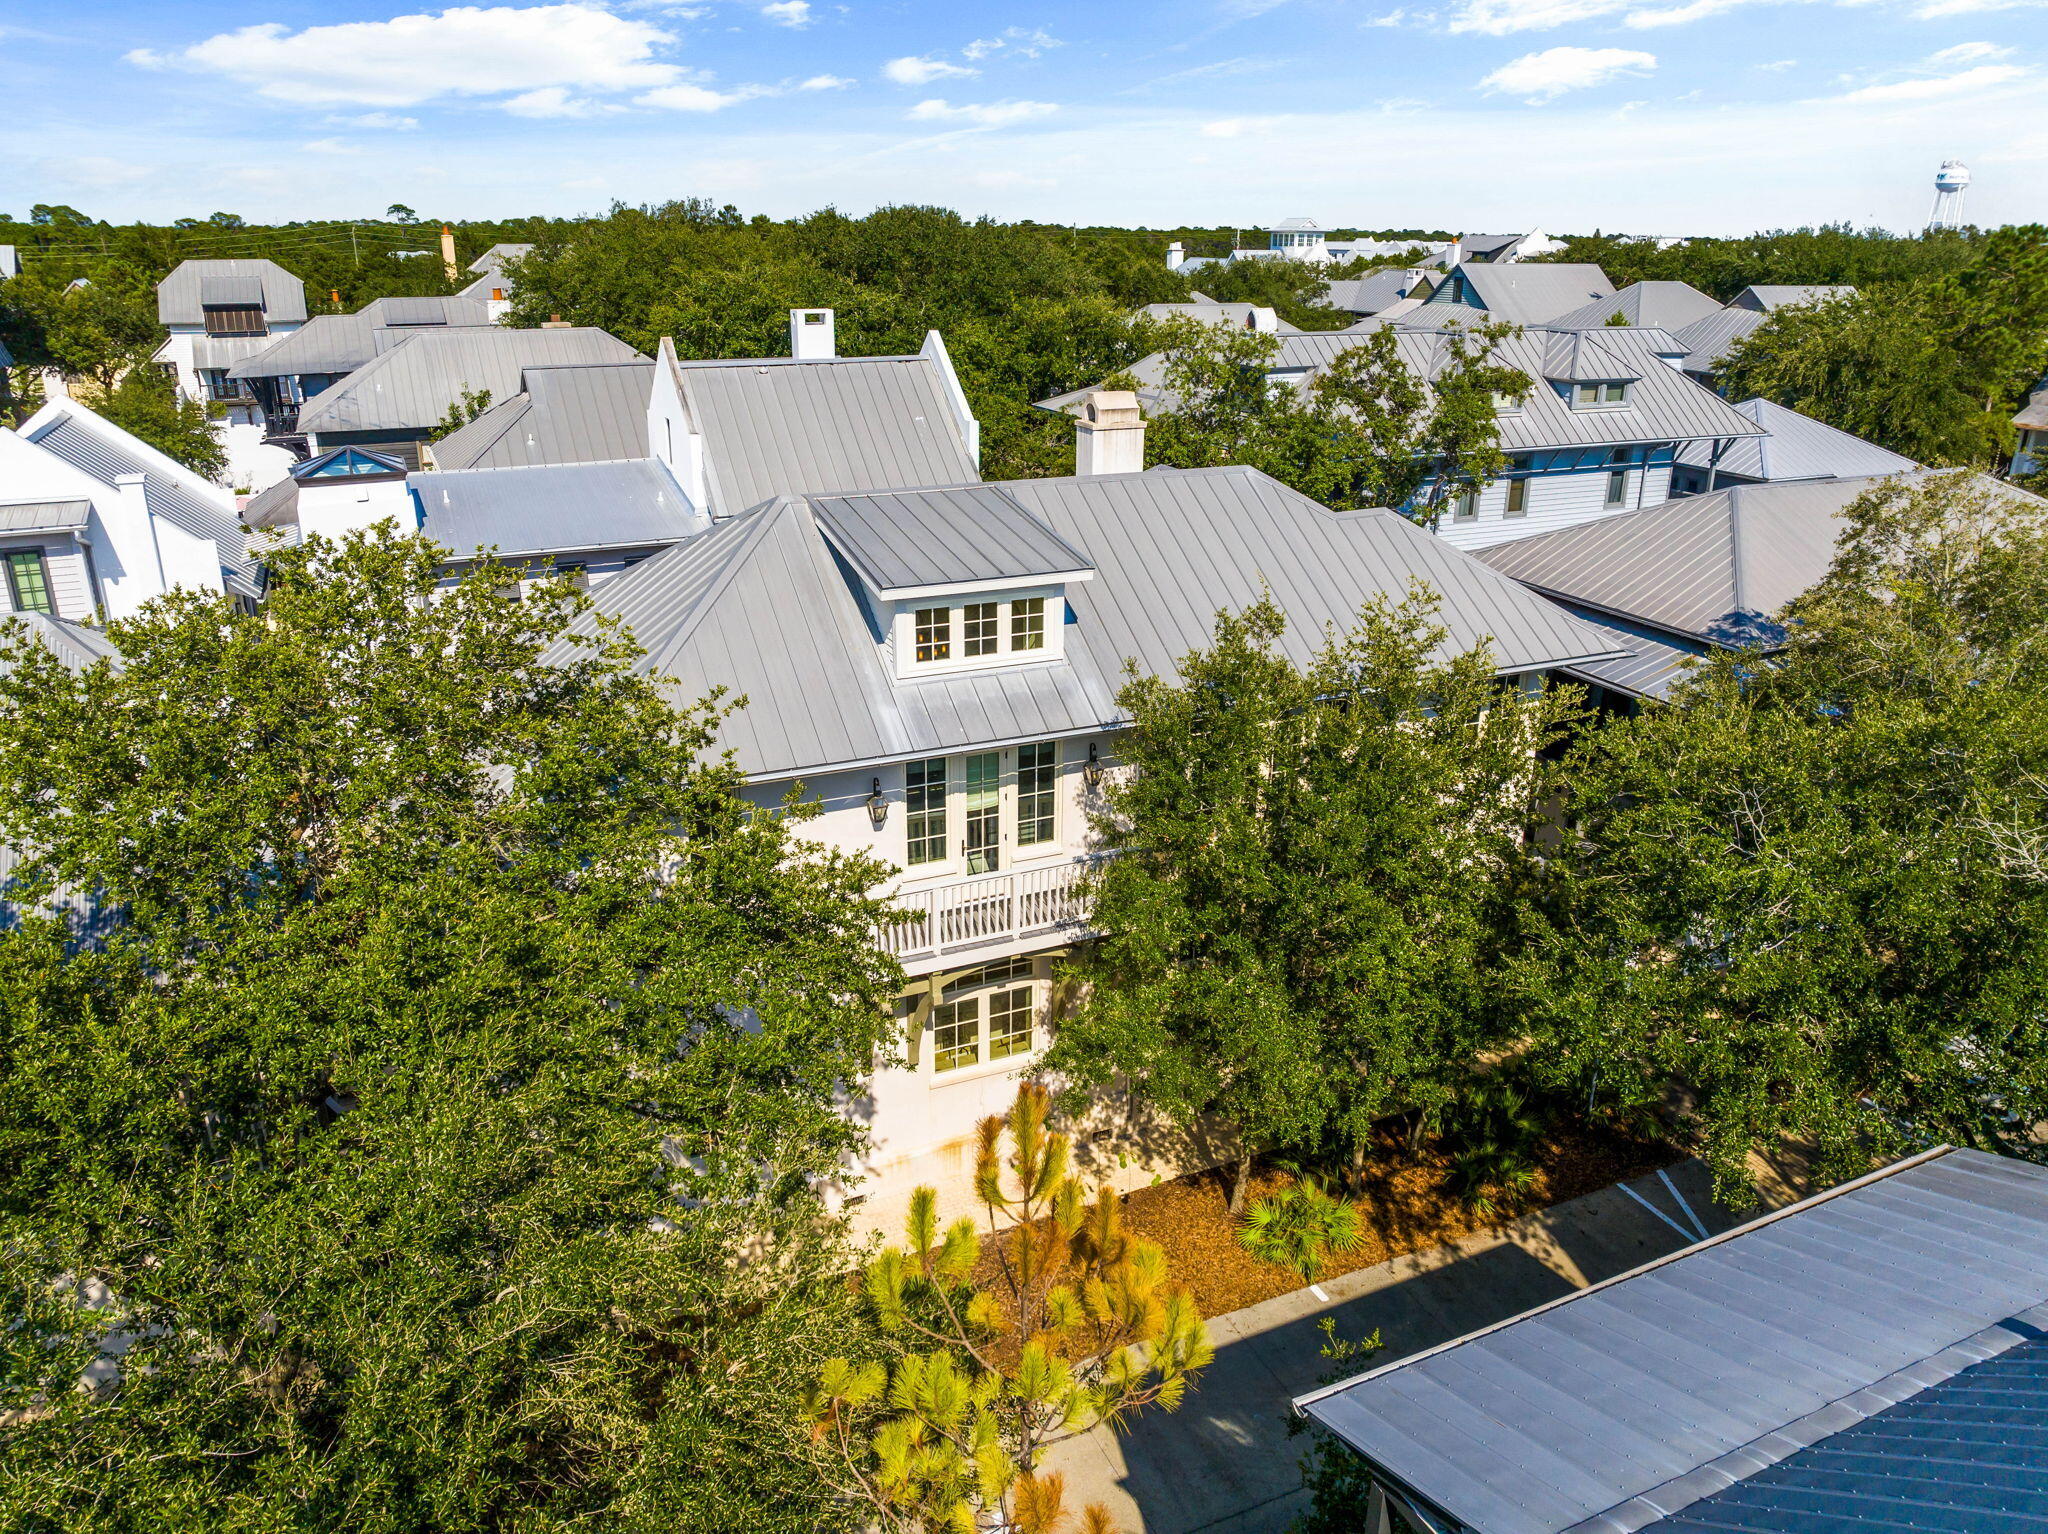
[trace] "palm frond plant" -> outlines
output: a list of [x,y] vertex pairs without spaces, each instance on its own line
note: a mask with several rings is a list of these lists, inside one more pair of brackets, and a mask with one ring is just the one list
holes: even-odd
[[1307,1177],[1253,1204],[1238,1231],[1239,1243],[1259,1259],[1297,1272],[1305,1282],[1311,1281],[1329,1255],[1355,1251],[1364,1237],[1364,1220],[1356,1205],[1332,1195],[1318,1178]]

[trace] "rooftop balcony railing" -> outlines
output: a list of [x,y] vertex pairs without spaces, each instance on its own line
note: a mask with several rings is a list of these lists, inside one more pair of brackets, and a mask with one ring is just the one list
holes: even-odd
[[993,875],[975,877],[899,894],[893,898],[908,920],[879,930],[878,944],[901,960],[968,951],[1033,936],[1077,933],[1085,929],[1089,913],[1079,882],[1103,860],[1099,855]]

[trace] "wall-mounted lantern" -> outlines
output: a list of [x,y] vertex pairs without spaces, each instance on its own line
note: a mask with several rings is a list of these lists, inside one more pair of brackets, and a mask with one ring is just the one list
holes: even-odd
[[884,827],[887,817],[887,803],[879,776],[872,780],[872,789],[866,800],[866,805],[874,828],[879,830]]
[[1083,770],[1084,782],[1088,790],[1093,791],[1099,787],[1104,769],[1099,757],[1097,743],[1090,741],[1087,757]]

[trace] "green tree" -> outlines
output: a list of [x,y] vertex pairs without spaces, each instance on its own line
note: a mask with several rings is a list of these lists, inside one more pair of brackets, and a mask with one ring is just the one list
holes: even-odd
[[1507,467],[1498,442],[1497,397],[1525,398],[1532,384],[1525,374],[1494,359],[1497,347],[1513,330],[1501,325],[1445,334],[1439,341],[1439,360],[1426,379],[1408,366],[1400,352],[1400,333],[1389,327],[1366,333],[1322,367],[1306,391],[1268,382],[1282,345],[1277,336],[1177,318],[1164,326],[1163,391],[1170,403],[1148,430],[1148,456],[1177,468],[1250,464],[1328,506],[1391,506],[1432,527],[1446,505],[1462,491],[1485,487]]
[[[109,628],[126,660],[73,673],[25,640],[10,640],[0,676],[0,840],[24,850],[22,902],[38,910],[60,889],[91,890],[119,920],[83,947],[65,922],[33,914],[0,936],[0,1246],[14,1304],[38,1342],[3,1349],[0,1524],[25,1531],[622,1529],[704,1531],[839,1528],[788,1403],[860,1330],[842,1277],[853,1262],[813,1190],[859,1142],[838,1099],[887,1050],[897,969],[873,947],[875,865],[809,845],[799,804],[762,812],[713,748],[717,704],[673,711],[623,635],[597,621],[565,581],[504,601],[513,573],[492,564],[444,589],[441,550],[420,540],[353,540],[273,551],[262,611],[178,593]],[[81,1359],[127,1343],[95,1389],[77,1389]]]
[[473,390],[464,385],[457,400],[451,403],[442,418],[432,430],[430,440],[439,441],[483,414],[491,405],[492,393],[489,389]]
[[1820,1146],[1823,1178],[1866,1168],[1871,1157],[1944,1139],[2039,1158],[2030,1128],[2048,1114],[2048,1022],[2039,1005],[2048,965],[2048,639],[2038,618],[2048,594],[2048,504],[1961,474],[1883,485],[1855,502],[1831,573],[1789,609],[1789,640],[1773,662],[1732,654],[1707,665],[1663,707],[1589,735],[1562,767],[1575,818],[1556,863],[1555,926],[1528,964],[1532,1065],[1621,1107],[1655,1104],[1675,1080],[1695,1095],[1690,1121],[1725,1197],[1747,1195],[1746,1154],[1789,1134]]
[[84,379],[110,390],[129,369],[145,363],[162,338],[151,279],[125,263],[100,260],[76,273],[59,264],[36,264],[0,287],[0,337],[21,364],[53,367],[68,379]]
[[1501,686],[1485,646],[1448,655],[1431,596],[1419,590],[1401,603],[1370,606],[1351,632],[1284,644],[1285,619],[1268,601],[1218,619],[1213,647],[1183,658],[1174,677],[1132,677],[1118,697],[1132,724],[1121,748],[1130,772],[1105,787],[1090,820],[1102,845],[1124,849],[1094,880],[1096,940],[1075,961],[1092,990],[1054,1042],[1046,1065],[1085,1088],[1116,1082],[1190,1134],[1219,1127],[1240,1146],[1231,1209],[1237,1211],[1252,1156],[1290,1146],[1341,1157],[1361,1157],[1373,1121],[1398,1110],[1440,1108],[1459,1088],[1477,1051],[1499,1037],[1489,969],[1511,933],[1535,786],[1534,756],[1560,729],[1565,701]]
[[[1120,1424],[1148,1406],[1174,1411],[1214,1352],[1190,1294],[1169,1281],[1161,1248],[1123,1231],[1118,1195],[1105,1184],[1092,1202],[1070,1169],[1070,1138],[1048,1128],[1052,1097],[1041,1086],[1026,1084],[1008,1113],[982,1121],[975,1181],[996,1255],[993,1272],[981,1278],[982,1239],[969,1216],[940,1231],[934,1189],[916,1190],[906,1228],[908,1247],[887,1247],[866,1267],[865,1300],[881,1328],[929,1344],[886,1365],[830,1359],[806,1401],[814,1430],[837,1460],[833,1480],[842,1497],[887,1530],[918,1534],[995,1528],[1020,1534],[1058,1534],[1067,1527],[1062,1479],[1038,1469],[1047,1447],[1099,1423]],[[1108,1534],[1107,1513],[1093,1505],[1083,1512],[1089,1534]]]
[[227,472],[227,455],[214,424],[221,407],[182,398],[169,375],[149,365],[132,367],[113,388],[92,401],[92,407],[104,418],[203,476],[218,480]]

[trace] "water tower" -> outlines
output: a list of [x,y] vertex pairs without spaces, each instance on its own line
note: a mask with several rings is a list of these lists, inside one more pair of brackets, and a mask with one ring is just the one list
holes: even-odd
[[1964,200],[1971,178],[1968,167],[1959,160],[1950,159],[1943,161],[1934,179],[1935,195],[1928,225],[1929,229],[1961,229],[1964,223]]

